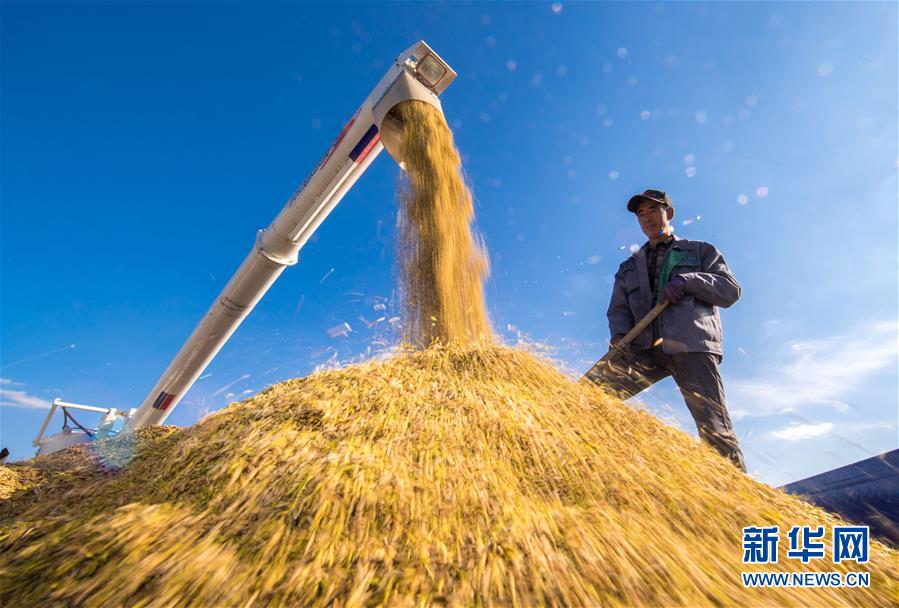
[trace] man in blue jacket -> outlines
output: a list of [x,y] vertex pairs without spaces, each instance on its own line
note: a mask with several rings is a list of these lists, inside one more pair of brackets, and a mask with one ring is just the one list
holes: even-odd
[[649,240],[635,253],[621,264],[616,274],[611,300],[607,313],[613,346],[657,303],[666,298],[670,303],[654,322],[606,365],[596,367],[588,373],[588,378],[626,399],[668,376],[673,376],[696,423],[701,439],[745,472],[745,464],[727,409],[719,366],[722,359],[722,330],[718,307],[730,307],[740,298],[741,287],[732,275],[721,253],[709,243],[678,238],[673,232],[674,205],[665,191],[651,189],[630,198],[627,208],[636,215],[642,230]]

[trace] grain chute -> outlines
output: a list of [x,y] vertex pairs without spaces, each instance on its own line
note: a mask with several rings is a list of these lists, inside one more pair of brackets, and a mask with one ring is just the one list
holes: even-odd
[[[123,418],[125,429],[133,430],[162,423],[172,412],[184,395],[286,267],[296,263],[299,251],[319,226],[384,148],[402,164],[402,123],[391,111],[397,104],[409,100],[420,100],[440,108],[439,96],[457,75],[425,42],[420,41],[401,54],[345,126],[327,152],[267,229],[259,231],[254,245],[249,254],[138,408],[127,413],[121,410],[87,407],[88,411],[105,413],[104,424],[109,424],[109,419]],[[55,407],[34,442],[40,453],[49,453],[71,444],[92,439],[91,431],[79,425],[79,431],[65,426],[61,434],[49,437],[42,436]],[[59,403],[68,421],[67,404]]]

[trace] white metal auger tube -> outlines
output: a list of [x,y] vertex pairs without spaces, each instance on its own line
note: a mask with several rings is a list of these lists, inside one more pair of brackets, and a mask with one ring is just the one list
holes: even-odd
[[162,423],[232,334],[286,267],[296,263],[299,250],[385,146],[390,154],[401,163],[400,136],[402,124],[388,113],[397,103],[412,99],[421,100],[440,108],[438,97],[456,76],[455,72],[421,40],[400,55],[342,131],[318,165],[293,195],[268,229],[259,232],[252,250],[127,424],[127,428],[134,429]]

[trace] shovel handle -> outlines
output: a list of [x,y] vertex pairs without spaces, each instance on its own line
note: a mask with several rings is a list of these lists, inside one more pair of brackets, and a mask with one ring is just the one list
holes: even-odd
[[669,304],[667,298],[655,306],[626,334],[615,345],[610,351],[610,353],[620,346],[626,346],[631,342],[650,325]]
[[[626,334],[592,367],[590,371],[604,363],[610,359],[622,348],[629,344],[655,320],[659,315],[669,304],[668,300],[664,300],[655,306]],[[588,377],[590,372],[588,371],[584,378]]]

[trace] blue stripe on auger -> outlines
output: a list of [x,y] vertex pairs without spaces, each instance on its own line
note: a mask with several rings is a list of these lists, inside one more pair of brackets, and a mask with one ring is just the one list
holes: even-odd
[[367,151],[374,138],[378,135],[378,130],[376,125],[372,125],[350,153],[349,156],[354,162],[360,160],[359,156],[363,156],[363,153]]
[[175,395],[162,391],[158,396],[153,404],[153,408],[161,410],[166,410],[174,399]]

